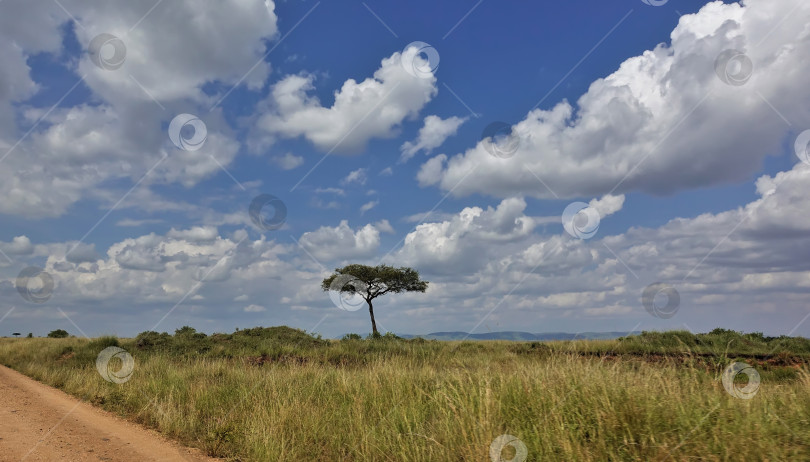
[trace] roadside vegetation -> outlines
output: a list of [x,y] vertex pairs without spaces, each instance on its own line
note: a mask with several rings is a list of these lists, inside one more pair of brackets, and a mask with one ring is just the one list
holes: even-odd
[[[244,329],[230,334],[204,335],[187,326],[173,333],[144,332],[133,338],[0,338],[0,363],[216,456],[232,460],[490,460],[490,443],[501,434],[514,435],[526,445],[529,460],[810,460],[810,342],[806,339],[745,334],[719,329],[703,335],[686,332],[647,332],[614,340],[541,342],[404,340],[391,335],[364,338],[351,334],[340,340],[326,340],[286,327]],[[727,392],[720,379],[726,366],[743,361],[758,371],[762,382],[752,399],[740,399]],[[107,382],[95,367],[98,354],[110,345],[122,348],[134,357],[134,371],[125,383]],[[502,460],[512,458],[507,447]],[[117,368],[115,356],[108,367]]]

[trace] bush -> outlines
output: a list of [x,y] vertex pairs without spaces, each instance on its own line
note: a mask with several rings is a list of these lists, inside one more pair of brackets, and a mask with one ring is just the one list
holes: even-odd
[[744,337],[750,340],[762,342],[766,342],[772,338],[768,337],[765,337],[763,333],[761,332],[753,332],[751,333],[745,334]]
[[167,332],[160,333],[153,331],[145,331],[137,335],[135,340],[136,348],[144,350],[149,350],[155,348],[163,347],[171,344],[172,340],[171,336]]
[[177,337],[197,339],[202,339],[207,337],[205,333],[197,332],[196,329],[189,326],[184,326],[176,330],[174,335],[177,339]]
[[204,333],[196,332],[196,330],[185,325],[183,328],[177,330],[171,341],[171,350],[175,353],[186,355],[196,355],[204,353],[210,350],[212,346],[212,341]]
[[277,343],[304,347],[311,346],[319,346],[326,345],[328,342],[319,336],[314,336],[302,330],[293,328],[286,326],[277,326],[275,327],[258,327],[239,330],[233,333],[233,339],[236,340],[240,338],[244,340],[250,338],[271,340]]
[[52,338],[65,338],[69,337],[69,333],[66,331],[62,329],[58,329],[52,331],[48,333],[47,337]]
[[721,328],[716,328],[709,332],[709,335],[727,336],[736,337],[740,335],[741,334],[737,332],[732,330]]
[[352,340],[360,340],[363,338],[358,334],[354,333],[351,333],[344,335],[341,340],[347,340],[345,341]]
[[218,333],[213,333],[209,338],[211,341],[217,343],[229,341],[231,340],[233,336],[232,334]]
[[398,336],[391,332],[387,332],[383,335],[379,334],[380,333],[374,334],[372,333],[367,336],[367,339],[374,340],[404,340],[403,338]]

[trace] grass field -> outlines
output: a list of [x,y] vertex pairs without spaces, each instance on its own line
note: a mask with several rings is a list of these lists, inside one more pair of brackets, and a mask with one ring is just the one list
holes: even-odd
[[[770,338],[721,330],[695,335],[685,332],[649,333],[615,340],[535,343],[496,342],[445,342],[391,338],[324,340],[282,326],[206,336],[185,328],[174,335],[145,333],[134,339],[0,339],[0,363],[217,456],[235,460],[357,460],[490,461],[490,444],[502,434],[514,435],[526,446],[528,460],[810,460],[810,341],[799,338]],[[751,400],[732,396],[720,381],[724,369],[735,361],[746,362],[759,372],[762,382]],[[134,357],[134,370],[125,384],[106,381],[95,367],[98,354],[108,346],[121,346]],[[513,459],[515,448],[505,448],[500,460]],[[748,382],[740,374],[738,388]],[[113,371],[121,365],[109,362]]]

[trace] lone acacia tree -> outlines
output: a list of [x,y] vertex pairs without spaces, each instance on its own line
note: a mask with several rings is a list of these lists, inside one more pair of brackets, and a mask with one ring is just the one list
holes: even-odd
[[425,292],[429,282],[420,280],[418,271],[407,267],[396,268],[386,265],[371,266],[356,264],[352,264],[341,268],[337,268],[333,274],[322,281],[322,290],[327,291],[337,291],[343,293],[358,294],[365,300],[368,305],[374,337],[379,335],[374,316],[372,300],[387,293],[415,292]]

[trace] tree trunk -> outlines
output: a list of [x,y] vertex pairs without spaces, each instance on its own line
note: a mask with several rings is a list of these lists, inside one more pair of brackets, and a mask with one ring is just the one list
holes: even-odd
[[367,299],[371,321],[373,332],[372,336],[373,335],[374,337],[379,336],[379,333],[377,329],[373,311],[373,306],[371,300],[372,299]]

